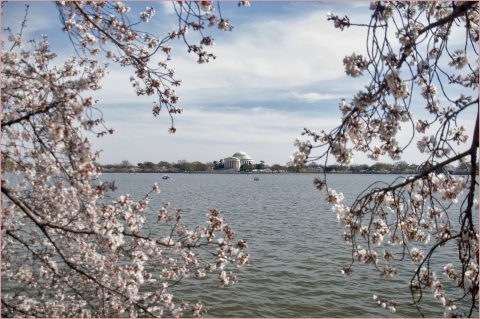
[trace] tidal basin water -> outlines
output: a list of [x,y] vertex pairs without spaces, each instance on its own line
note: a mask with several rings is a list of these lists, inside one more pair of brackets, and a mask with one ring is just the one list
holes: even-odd
[[[339,270],[351,260],[350,247],[340,240],[342,230],[324,197],[313,185],[314,174],[285,174],[259,175],[260,181],[254,181],[254,175],[232,174],[171,174],[171,180],[162,180],[162,174],[104,174],[100,179],[115,181],[119,192],[140,196],[149,190],[153,182],[158,182],[162,192],[151,200],[151,205],[156,206],[167,200],[174,207],[184,210],[184,219],[197,223],[204,223],[205,215],[209,208],[218,208],[227,222],[235,229],[237,239],[245,239],[249,245],[250,265],[237,271],[238,284],[225,288],[219,288],[216,278],[204,280],[188,280],[175,287],[174,295],[192,301],[203,300],[208,309],[207,317],[415,317],[419,316],[411,302],[408,286],[412,273],[406,271],[413,265],[399,269],[399,276],[387,284],[370,268],[357,264],[351,277],[343,276]],[[330,187],[343,191],[347,203],[352,200],[363,188],[377,180],[392,181],[399,176],[391,175],[329,175]],[[377,307],[372,299],[373,294],[381,295],[396,300],[399,304],[396,313]],[[424,298],[427,302],[427,307],[423,309],[426,316],[442,316],[441,305],[433,301],[430,292],[426,292]]]

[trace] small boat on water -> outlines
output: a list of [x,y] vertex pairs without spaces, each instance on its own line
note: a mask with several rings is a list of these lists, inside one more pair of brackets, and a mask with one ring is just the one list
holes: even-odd
[[259,177],[255,176],[257,177],[254,177],[254,181],[259,181],[260,180]]
[[170,179],[170,176],[166,175],[163,175],[162,178],[163,180],[167,180]]

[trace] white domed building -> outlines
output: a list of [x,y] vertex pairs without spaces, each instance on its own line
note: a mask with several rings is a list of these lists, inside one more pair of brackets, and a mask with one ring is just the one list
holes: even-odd
[[247,164],[254,165],[254,161],[246,152],[240,151],[242,152],[237,152],[230,157],[225,158],[224,161],[224,169],[231,169],[236,171],[240,171],[240,167],[245,164]]

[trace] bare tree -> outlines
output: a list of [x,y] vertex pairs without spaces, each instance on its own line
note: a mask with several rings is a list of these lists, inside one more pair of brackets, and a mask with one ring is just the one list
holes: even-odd
[[[328,15],[335,27],[347,33],[349,27],[366,28],[366,56],[355,53],[343,59],[346,73],[353,77],[366,76],[368,84],[349,101],[342,100],[339,105],[342,116],[340,125],[329,132],[305,129],[303,133],[309,139],[295,142],[298,148],[293,157],[293,162],[300,166],[309,161],[324,160],[325,166],[332,157],[340,164],[350,163],[353,153],[365,153],[374,161],[385,155],[398,161],[407,148],[416,146],[424,159],[415,176],[397,178],[393,183],[377,182],[365,188],[349,206],[342,204],[343,194],[328,187],[327,175],[314,181],[316,188],[327,191],[327,199],[345,230],[341,238],[351,246],[352,260],[342,271],[350,275],[354,263],[359,262],[371,265],[385,280],[396,276],[398,263],[413,263],[410,284],[412,300],[420,312],[425,291],[431,291],[435,300],[439,301],[447,316],[478,316],[478,265],[479,261],[478,208],[475,192],[478,182],[478,69],[479,11],[477,2],[374,2],[370,7],[372,14],[368,23],[352,23],[348,16]],[[445,168],[452,163],[461,163],[469,172],[468,176],[451,176]],[[378,305],[395,311],[398,303],[387,298],[374,296]],[[455,253],[456,257],[441,264],[432,260],[443,251]],[[396,138],[401,129],[410,131],[411,135],[409,141],[401,142]],[[467,120],[473,121],[474,127],[469,138],[463,124]],[[441,283],[441,272],[449,282]],[[425,110],[418,110],[422,103]]]

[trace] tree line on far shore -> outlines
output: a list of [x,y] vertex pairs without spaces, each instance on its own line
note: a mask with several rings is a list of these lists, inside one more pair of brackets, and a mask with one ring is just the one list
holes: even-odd
[[[311,163],[304,167],[298,167],[291,165],[282,165],[278,164],[268,165],[263,161],[250,165],[242,165],[239,172],[278,173],[327,173],[380,174],[384,173],[397,174],[413,174],[424,169],[416,164],[410,164],[404,161],[392,163],[384,163],[380,162],[370,165],[366,164],[350,165],[344,165],[334,164],[325,166],[315,163]],[[230,169],[224,169],[223,160],[203,163],[199,161],[192,161],[180,160],[175,163],[173,162],[161,161],[157,163],[149,161],[142,162],[135,165],[126,160],[116,164],[108,164],[100,165],[104,173],[115,172],[131,172],[150,173],[148,172],[167,173],[196,172],[213,172],[220,173],[233,171]],[[459,166],[450,165],[445,168],[450,174],[465,174],[467,170],[464,164]]]

